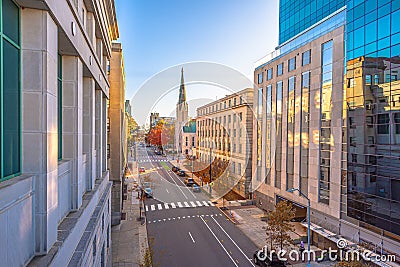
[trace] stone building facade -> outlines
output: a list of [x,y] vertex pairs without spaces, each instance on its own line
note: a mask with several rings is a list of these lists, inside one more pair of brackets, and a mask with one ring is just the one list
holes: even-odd
[[251,181],[252,155],[251,150],[253,131],[252,133],[253,123],[253,89],[248,88],[243,90],[202,106],[197,109],[196,127],[197,139],[196,157],[203,163],[208,163],[216,159],[224,163],[227,167],[226,178],[227,186],[244,198],[250,197]]
[[109,96],[108,63],[111,56],[111,42],[119,37],[113,0],[97,1],[70,0],[51,1],[1,0],[2,10],[1,55],[1,72],[5,74],[2,78],[0,107],[1,111],[0,196],[0,243],[7,247],[0,250],[1,266],[24,266],[28,265],[43,266],[87,266],[91,265],[104,266],[111,261],[111,223],[110,212],[111,186],[106,158],[106,120],[107,116],[106,101]]

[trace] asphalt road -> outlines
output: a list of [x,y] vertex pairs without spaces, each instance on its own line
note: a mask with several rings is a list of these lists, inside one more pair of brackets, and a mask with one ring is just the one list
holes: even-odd
[[139,166],[145,166],[147,179],[153,185],[154,199],[145,199],[147,229],[154,255],[154,266],[167,267],[205,266],[209,267],[230,266],[254,266],[252,262],[252,255],[258,249],[253,242],[248,238],[210,201],[204,193],[195,193],[183,185],[183,179],[169,170],[171,166],[165,157],[155,155],[150,149],[138,148],[138,156]]

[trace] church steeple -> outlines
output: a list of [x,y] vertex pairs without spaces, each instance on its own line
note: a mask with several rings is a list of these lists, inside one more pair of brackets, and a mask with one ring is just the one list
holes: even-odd
[[181,73],[181,82],[180,86],[179,95],[178,105],[186,102],[186,93],[184,79],[184,71],[182,66]]

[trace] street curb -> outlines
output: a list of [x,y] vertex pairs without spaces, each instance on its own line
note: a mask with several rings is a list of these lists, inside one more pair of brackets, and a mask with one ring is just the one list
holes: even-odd
[[220,207],[216,206],[214,207],[216,207],[231,221],[234,225],[238,224],[238,222],[234,220],[221,209]]
[[144,221],[143,225],[139,226],[139,235],[140,253],[140,262],[143,261],[146,250],[149,248],[149,242],[147,228],[147,216],[145,216],[145,211],[144,214]]

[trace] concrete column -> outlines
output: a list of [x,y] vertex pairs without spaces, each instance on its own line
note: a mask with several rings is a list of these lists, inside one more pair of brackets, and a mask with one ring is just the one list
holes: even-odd
[[22,89],[23,108],[22,131],[23,138],[22,151],[22,173],[35,174],[35,199],[34,214],[35,236],[35,251],[39,254],[44,254],[48,252],[57,238],[58,214],[58,162],[57,157],[58,153],[57,114],[57,73],[58,33],[57,26],[48,12],[34,9],[25,8],[21,10],[21,31],[22,35],[21,50],[23,72]]
[[98,178],[102,177],[103,167],[103,124],[105,124],[102,119],[103,113],[103,109],[106,107],[103,107],[103,92],[100,90],[96,90],[95,93],[95,139],[96,161],[96,178]]
[[94,48],[95,46],[96,48],[96,44],[95,27],[95,22],[94,13],[92,12],[87,12],[86,29],[90,41]]
[[86,154],[86,165],[87,169],[86,174],[86,190],[89,191],[93,188],[96,177],[95,140],[95,82],[93,78],[85,77],[83,79],[83,153]]
[[83,167],[83,100],[83,68],[81,60],[75,56],[63,56],[63,97],[62,101],[63,117],[63,159],[71,161],[71,209],[77,209],[81,206],[83,193],[85,192],[86,186],[85,173]]

